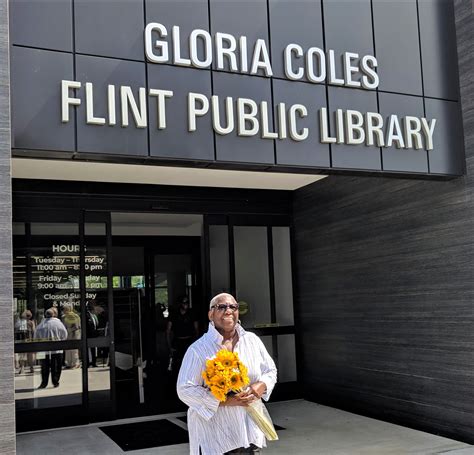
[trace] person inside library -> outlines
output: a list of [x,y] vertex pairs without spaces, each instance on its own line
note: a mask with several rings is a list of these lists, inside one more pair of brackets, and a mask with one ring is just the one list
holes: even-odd
[[[56,317],[58,311],[52,307],[46,310],[44,319],[37,327],[34,334],[34,339],[37,341],[59,341],[66,340],[68,335],[66,328],[60,320]],[[46,388],[49,382],[50,373],[53,386],[58,388],[62,370],[63,356],[63,350],[52,350],[44,353],[45,357],[44,359],[40,359],[41,367],[41,383],[38,389]]]
[[199,327],[197,318],[194,311],[190,306],[189,298],[184,295],[179,298],[177,302],[178,306],[171,310],[167,323],[167,340],[171,355],[172,361],[169,369],[176,372],[178,371],[185,353],[194,340],[198,338],[199,332]]
[[[63,323],[67,330],[68,335],[67,338],[69,340],[81,340],[81,324],[80,315],[74,310],[73,303],[68,303],[63,306],[63,314],[61,318]],[[66,351],[65,355],[65,359],[66,368],[76,369],[75,368],[80,368],[79,353],[78,349],[72,349]]]

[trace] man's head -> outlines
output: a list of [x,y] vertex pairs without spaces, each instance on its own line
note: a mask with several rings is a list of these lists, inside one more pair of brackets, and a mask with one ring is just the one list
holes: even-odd
[[55,317],[55,312],[53,308],[50,308],[46,310],[45,315],[46,318],[51,318]]
[[239,319],[238,303],[232,295],[226,293],[222,293],[215,296],[210,303],[208,316],[210,321],[214,322],[214,325],[218,331],[222,331],[229,332],[233,330]]
[[182,296],[178,299],[178,303],[180,307],[184,309],[188,309],[189,307],[189,298],[186,296]]

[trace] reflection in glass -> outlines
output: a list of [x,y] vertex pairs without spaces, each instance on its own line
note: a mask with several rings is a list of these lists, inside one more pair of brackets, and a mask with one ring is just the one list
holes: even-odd
[[16,354],[21,361],[29,364],[28,368],[15,372],[15,398],[17,410],[22,410],[77,405],[82,403],[82,371],[79,364],[73,368],[65,368],[62,361],[70,355],[70,350],[58,351],[23,353]]
[[[62,322],[67,330],[67,340],[81,340],[81,321],[80,316],[74,308],[73,305],[68,303],[63,306],[63,314],[61,318]],[[71,368],[75,368],[79,367],[79,350],[75,349],[66,351],[64,360],[67,367]]]
[[293,295],[292,280],[291,253],[289,227],[272,227],[273,245],[274,277],[275,292],[276,320],[280,325],[294,325]]
[[[109,301],[108,262],[106,240],[106,222],[86,222],[84,226],[85,242],[85,257],[86,317],[86,332],[88,340],[87,358],[88,370],[88,399],[89,407],[95,415],[105,410],[110,403],[111,395],[110,368],[110,349],[104,339],[109,336]],[[98,346],[91,345],[90,339],[103,339],[94,341],[99,341]],[[122,284],[120,277],[116,277],[115,283],[119,288]],[[112,287],[114,282],[112,279]]]
[[26,230],[25,225],[25,223],[17,222],[13,222],[12,225],[12,235],[16,236],[17,235],[25,235]]
[[109,349],[110,348],[104,347],[102,348],[97,348],[97,359],[96,366],[88,368],[88,376],[89,398],[90,402],[108,401],[111,397],[110,392],[111,388],[110,379]]
[[295,350],[295,334],[286,334],[277,336],[278,348],[278,382],[288,382],[297,380]]
[[31,223],[31,246],[26,248],[26,237],[14,235],[14,304],[15,318],[14,322],[16,343],[28,342],[34,339],[54,341],[60,339],[58,335],[48,334],[36,334],[37,329],[45,319],[46,310],[51,308],[54,312],[53,316],[62,321],[68,332],[67,339],[80,339],[80,316],[79,267],[79,248],[78,227],[77,223]]
[[222,292],[230,292],[229,250],[228,237],[228,226],[209,226],[209,243],[210,265],[211,291],[212,296],[216,295]]
[[[92,246],[86,238],[87,245],[85,257],[86,305],[86,329],[88,338],[92,338],[108,336],[108,303],[107,258],[105,246]],[[95,364],[95,351],[91,351],[91,357],[90,362],[93,367]]]
[[274,360],[276,363],[276,359],[272,356],[274,355],[273,351],[272,336],[261,336],[259,337],[265,346],[269,354]]
[[79,236],[79,228],[77,223],[59,223],[39,222],[31,223],[31,234],[41,236]]
[[[14,325],[15,337],[15,342],[27,342],[33,340],[36,327],[36,323],[33,319],[32,314],[30,310],[24,310],[19,317],[17,317]],[[35,364],[35,358],[33,353],[26,353],[24,354],[15,354],[15,371],[21,373],[26,370],[33,372],[33,368]]]
[[244,327],[254,327],[255,325],[269,323],[271,322],[270,301],[269,272],[267,232],[267,227],[261,227],[235,226],[234,233],[235,275],[237,300],[246,302],[248,305],[248,310],[244,315],[241,311],[240,316]]

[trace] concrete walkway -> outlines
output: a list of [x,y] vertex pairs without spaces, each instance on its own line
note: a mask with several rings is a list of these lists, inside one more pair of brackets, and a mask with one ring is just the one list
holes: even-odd
[[[265,455],[394,455],[412,454],[417,455],[434,454],[463,455],[474,454],[474,447],[460,442],[353,414],[332,408],[300,400],[270,404],[268,407],[275,423],[286,429],[279,432],[280,441],[269,443],[268,448],[264,451]],[[53,455],[57,454],[80,455],[92,454],[109,455],[127,453],[135,455],[186,455],[189,451],[188,444],[184,444],[126,452],[124,452],[97,427],[106,425],[102,423],[92,425],[63,429],[19,434],[17,438],[17,454],[22,455]],[[167,419],[186,429],[186,424],[175,418],[184,414],[178,413],[158,417]],[[157,416],[144,418],[125,420],[119,423],[126,423],[144,420],[155,420]],[[118,420],[106,424],[117,425]]]

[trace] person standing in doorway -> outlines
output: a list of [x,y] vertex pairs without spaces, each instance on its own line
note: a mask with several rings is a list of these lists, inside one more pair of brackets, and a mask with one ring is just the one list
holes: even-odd
[[167,332],[166,330],[168,344],[172,357],[173,370],[178,371],[185,353],[188,348],[199,335],[199,328],[197,318],[194,312],[190,307],[188,296],[183,296],[178,299],[178,306],[170,313],[167,324]]
[[[67,331],[63,324],[55,315],[57,312],[52,307],[45,311],[45,317],[41,323],[36,328],[34,335],[35,340],[40,341],[61,341],[67,339]],[[58,387],[62,370],[63,356],[63,350],[53,350],[45,353],[45,358],[41,360],[41,374],[42,380],[40,386],[37,388],[46,388],[48,384],[50,372],[52,381],[54,387]]]

